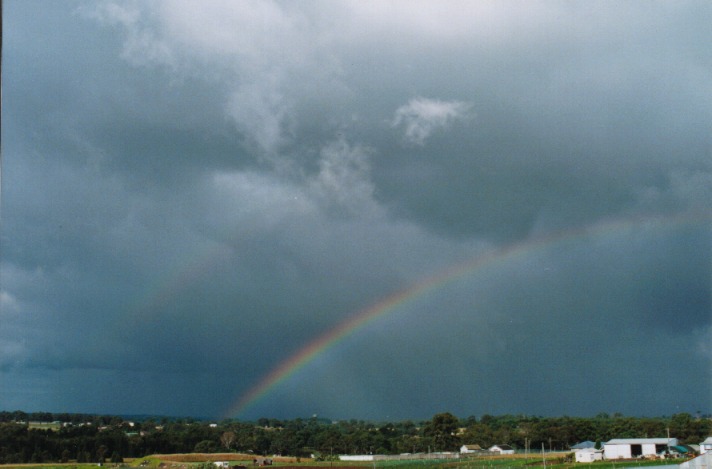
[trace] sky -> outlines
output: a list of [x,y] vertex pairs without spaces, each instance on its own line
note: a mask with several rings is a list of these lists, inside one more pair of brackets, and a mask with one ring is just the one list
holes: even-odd
[[461,417],[504,414],[593,416],[601,412],[653,416],[712,411],[712,4],[705,1],[318,1],[147,0],[141,1],[6,0],[3,4],[2,98],[2,189],[0,255],[0,407],[4,410],[164,415],[243,419],[308,417],[383,420],[426,419],[441,411]]

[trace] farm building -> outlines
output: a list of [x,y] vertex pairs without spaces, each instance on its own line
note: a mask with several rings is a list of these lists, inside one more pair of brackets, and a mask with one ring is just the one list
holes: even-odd
[[684,462],[679,465],[677,469],[712,469],[712,451],[708,450],[708,452],[704,454],[698,456],[690,460]]
[[642,439],[614,439],[605,443],[603,448],[604,454],[604,458],[609,460],[614,459],[629,459],[648,456],[653,457],[662,452],[668,449],[669,446],[673,446],[679,444],[676,438],[644,438]]
[[699,446],[699,450],[700,454],[704,454],[712,451],[712,436],[710,436],[702,442]]
[[469,445],[463,445],[460,449],[460,453],[463,454],[481,452],[482,448],[481,449],[480,445],[473,444]]
[[592,448],[585,448],[579,449],[575,451],[575,461],[579,463],[590,463],[595,461],[599,461],[603,459],[603,451]]
[[495,445],[489,448],[489,451],[492,452],[502,454],[514,454],[514,450],[511,446],[502,444],[504,445]]

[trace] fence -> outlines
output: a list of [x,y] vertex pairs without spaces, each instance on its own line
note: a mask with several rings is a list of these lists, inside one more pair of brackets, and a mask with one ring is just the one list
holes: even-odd
[[470,453],[448,452],[410,453],[395,455],[339,455],[339,461],[366,462],[381,461],[436,460],[463,459],[476,459],[486,457],[500,456],[499,452],[481,451]]

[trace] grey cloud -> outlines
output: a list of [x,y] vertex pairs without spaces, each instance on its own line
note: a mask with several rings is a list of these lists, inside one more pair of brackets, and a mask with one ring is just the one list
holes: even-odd
[[[418,3],[416,7],[375,3],[163,2],[37,4],[14,1],[5,5],[3,173],[0,396],[10,406],[32,410],[220,415],[270,370],[346,319],[425,282],[444,282],[349,335],[272,391],[241,417],[324,415],[339,418],[425,418],[446,408],[462,416],[483,413],[590,414],[602,411],[653,415],[708,407],[710,348],[710,252],[709,63],[706,53],[710,7],[699,3],[672,6],[537,4],[515,9],[511,4]],[[695,382],[651,384],[662,363],[673,363]],[[483,266],[443,281],[460,267],[479,258]]]

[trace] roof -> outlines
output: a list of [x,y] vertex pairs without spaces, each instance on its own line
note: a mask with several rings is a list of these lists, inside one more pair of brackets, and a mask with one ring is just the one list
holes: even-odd
[[677,444],[677,439],[673,438],[638,438],[636,439],[613,439],[605,443],[605,445],[618,445],[641,444],[661,444],[665,445],[670,444],[672,445]]
[[464,445],[463,445],[466,449],[471,450],[481,450],[481,446],[477,444],[472,444],[466,445],[468,444]]
[[495,447],[499,448],[503,450],[510,450],[514,449],[512,447],[508,445],[503,444],[501,445],[496,445],[492,446]]
[[579,443],[573,446],[571,446],[571,449],[577,449],[594,448],[595,446],[595,442],[588,440]]
[[700,444],[712,444],[712,436],[711,436],[707,438]]

